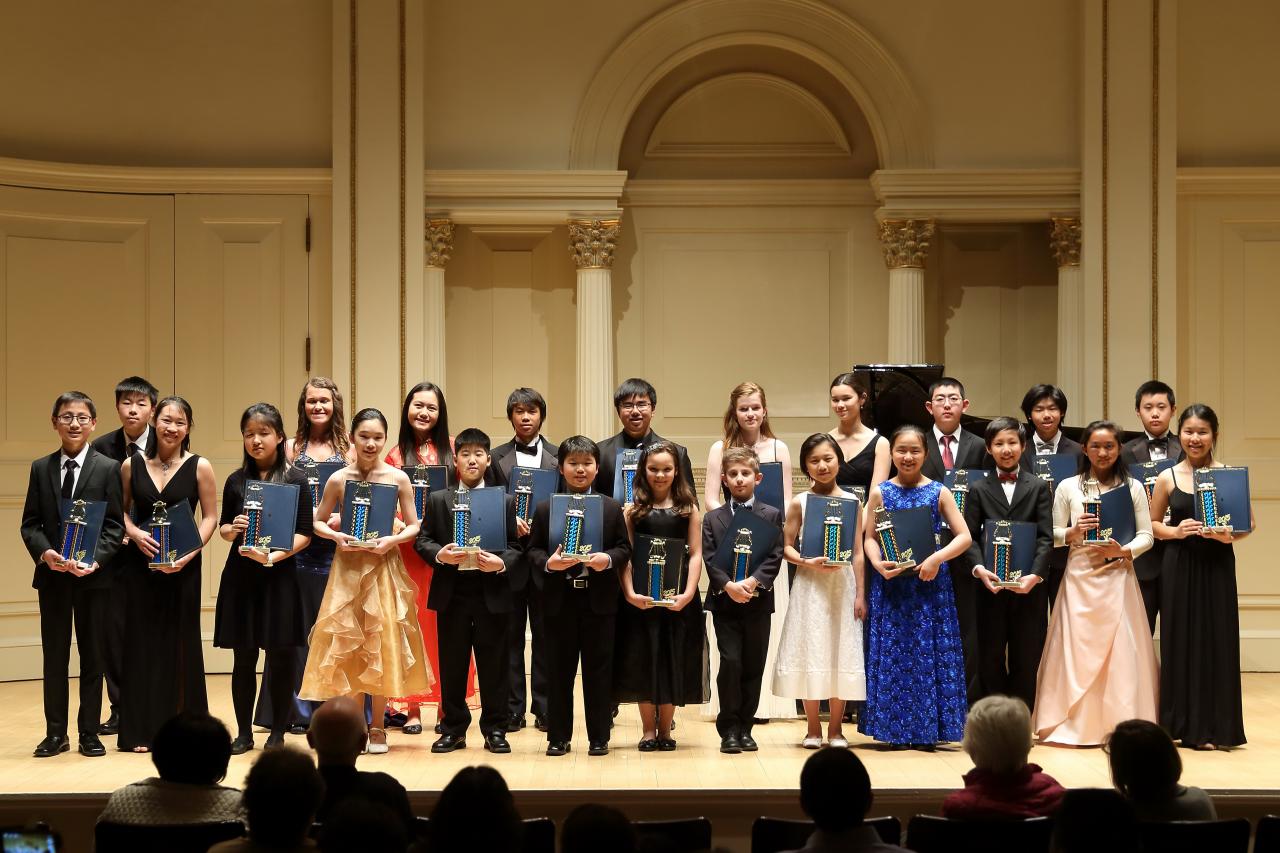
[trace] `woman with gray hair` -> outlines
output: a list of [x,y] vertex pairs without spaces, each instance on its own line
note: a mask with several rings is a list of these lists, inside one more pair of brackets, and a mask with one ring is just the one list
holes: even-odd
[[962,746],[976,766],[964,776],[965,788],[949,795],[943,802],[942,813],[945,817],[959,819],[1022,819],[1053,814],[1065,792],[1058,782],[1043,772],[1040,766],[1026,762],[1033,742],[1030,713],[1022,699],[994,694],[974,704],[968,714]]

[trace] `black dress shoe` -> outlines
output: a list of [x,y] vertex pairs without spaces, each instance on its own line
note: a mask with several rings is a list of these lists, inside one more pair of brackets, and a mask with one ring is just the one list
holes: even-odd
[[70,747],[68,738],[64,735],[49,735],[38,744],[33,753],[34,757],[39,758],[51,757],[61,753],[69,751]]
[[230,749],[232,755],[239,755],[251,750],[254,748],[254,741],[251,735],[242,735],[233,740]]
[[568,741],[552,741],[548,744],[545,755],[550,756],[561,756],[565,755],[571,751],[571,743]]
[[406,735],[418,735],[422,734],[423,728],[420,723],[415,723],[413,724],[406,724],[402,726],[402,733]]
[[535,729],[541,732],[547,732],[548,726],[545,717],[537,715],[535,715],[534,724]]
[[588,756],[600,756],[607,755],[610,750],[608,741],[592,741],[589,743]]
[[95,733],[84,733],[79,736],[78,752],[82,755],[90,757],[95,757],[104,756],[106,752],[105,748]]
[[308,731],[309,728],[307,724],[295,723],[290,726],[288,730],[290,734],[297,735],[305,735]]
[[770,718],[753,717],[753,725],[765,725],[770,722]]
[[675,751],[677,747],[677,743],[674,739],[658,737],[657,742],[659,751]]
[[113,736],[118,734],[119,726],[119,718],[117,713],[113,711],[110,715],[107,721],[100,725],[97,735],[104,736]]
[[264,750],[271,750],[283,747],[285,744],[284,736],[283,732],[270,734],[264,745]]
[[637,749],[641,752],[653,752],[658,750],[658,740],[654,738],[645,738],[638,742]]
[[384,711],[383,728],[398,728],[403,726],[408,718],[407,714],[392,711],[388,709]]
[[747,734],[742,734],[738,736],[739,746],[743,752],[754,752],[758,751],[758,745],[751,735]]
[[503,731],[493,731],[486,736],[484,742],[484,749],[492,753],[499,754],[507,754],[511,752],[511,748]]
[[507,732],[512,733],[517,732],[526,727],[526,720],[524,714],[512,714],[506,723],[505,728]]
[[434,725],[433,730],[435,734],[439,735],[444,733],[443,724],[440,722],[438,722]]
[[741,744],[737,735],[732,732],[723,736],[721,740],[720,752],[726,754],[738,754],[742,752]]
[[936,751],[936,744],[931,743],[927,744],[916,744],[911,747],[915,750],[928,753],[932,753]]
[[436,753],[448,753],[466,747],[465,738],[461,736],[450,734],[444,734],[432,744],[431,752]]

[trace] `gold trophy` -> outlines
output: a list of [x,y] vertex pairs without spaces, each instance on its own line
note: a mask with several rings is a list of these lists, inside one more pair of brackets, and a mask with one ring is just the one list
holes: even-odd
[[903,550],[899,548],[891,516],[885,507],[879,505],[874,514],[876,535],[879,542],[884,560],[893,564],[895,568],[912,569],[916,567],[911,548]]
[[513,493],[515,500],[516,515],[527,523],[531,522],[534,509],[533,502],[534,481],[532,471],[522,467],[513,486]]
[[590,558],[591,552],[591,544],[582,541],[585,518],[585,499],[580,495],[575,495],[570,496],[566,510],[564,538],[562,548],[562,557],[569,560],[579,563],[587,562]]
[[346,544],[353,547],[376,548],[376,541],[380,536],[380,531],[368,529],[369,516],[372,504],[372,485],[367,481],[358,481],[351,502],[351,535],[354,541],[349,540]]
[[170,569],[176,567],[177,551],[171,548],[170,537],[171,524],[168,518],[167,505],[162,501],[156,501],[153,505],[153,513],[148,525],[148,531],[150,535],[158,544],[158,552],[148,563],[149,568],[153,570]]
[[647,587],[652,606],[669,607],[674,606],[677,592],[674,588],[667,588],[663,585],[667,559],[665,539],[653,538],[650,543],[647,564]]
[[463,563],[456,566],[460,570],[478,570],[478,556],[482,550],[478,544],[480,537],[471,537],[470,532],[471,506],[468,491],[460,489],[455,494],[453,506],[453,529],[455,550],[463,553],[466,557]]
[[271,537],[261,535],[261,522],[264,509],[262,484],[258,481],[248,481],[245,488],[244,513],[249,520],[238,552],[242,555],[256,554],[265,557],[267,567],[272,565]]
[[[742,583],[749,575],[752,544],[752,531],[748,528],[741,528],[736,532],[733,551],[734,555],[734,564],[733,579],[735,583]],[[755,598],[759,597],[759,588],[752,590],[751,596]]]
[[58,565],[65,566],[72,564],[86,569],[92,562],[91,558],[87,564],[85,560],[87,553],[83,546],[87,528],[86,513],[86,502],[78,499],[72,503],[68,517],[65,521]]
[[851,561],[852,549],[843,549],[843,519],[841,509],[842,505],[840,500],[828,500],[827,505],[827,512],[823,522],[824,565],[830,567],[844,567],[852,565]]
[[1015,588],[1020,587],[1021,572],[1012,568],[1012,558],[1013,554],[1012,541],[1012,524],[1006,520],[997,521],[992,541],[993,551],[993,563],[992,570],[998,579],[995,585],[1002,588]]
[[1214,472],[1209,467],[1194,470],[1193,475],[1197,502],[1203,524],[1202,533],[1232,533],[1231,514],[1220,514],[1218,510],[1217,490]]
[[1101,529],[1101,502],[1100,483],[1095,479],[1081,479],[1083,512],[1094,515],[1098,522],[1098,526],[1085,531],[1084,541],[1088,543],[1099,543],[1110,539],[1110,529],[1105,530]]

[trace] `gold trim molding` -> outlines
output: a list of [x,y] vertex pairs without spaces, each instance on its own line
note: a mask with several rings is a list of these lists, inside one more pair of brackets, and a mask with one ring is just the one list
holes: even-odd
[[1051,217],[1049,237],[1051,249],[1056,259],[1059,268],[1080,266],[1081,259],[1082,226],[1080,217]]
[[883,250],[885,263],[889,269],[923,269],[933,236],[936,230],[936,223],[931,219],[923,220],[911,219],[901,220],[893,219],[879,222],[879,239]]
[[598,219],[581,218],[568,220],[570,250],[577,269],[612,269],[616,244],[620,231],[620,218]]
[[455,227],[453,222],[448,218],[428,218],[425,227],[425,239],[426,261],[425,266],[435,268],[444,269],[451,257]]
[[332,170],[324,168],[234,168],[113,166],[26,160],[0,157],[0,185],[46,189],[143,194],[168,194],[191,193],[214,194],[263,194],[330,195],[332,191]]

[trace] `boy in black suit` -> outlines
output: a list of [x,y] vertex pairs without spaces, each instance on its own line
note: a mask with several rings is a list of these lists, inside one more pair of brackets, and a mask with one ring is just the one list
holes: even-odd
[[[474,652],[482,706],[480,724],[485,749],[493,753],[510,753],[506,735],[508,684],[507,634],[512,606],[512,577],[524,568],[519,556],[513,498],[504,497],[508,546],[500,555],[484,551],[472,558],[453,543],[453,506],[458,492],[482,488],[489,461],[489,436],[471,427],[460,432],[453,443],[458,486],[431,494],[414,548],[434,570],[427,606],[437,612],[441,702],[443,710],[442,734],[431,747],[432,753],[446,753],[465,747],[465,734],[472,717],[465,698],[469,663]],[[478,571],[458,569],[473,558],[478,566]]]
[[[941,482],[947,472],[956,469],[989,469],[994,465],[981,438],[961,428],[961,417],[970,405],[962,383],[953,377],[941,377],[930,386],[925,407],[934,420],[934,427],[926,435],[926,458],[921,470],[926,477]],[[967,555],[952,561],[951,576],[965,660],[967,689],[970,705],[979,697],[979,664],[975,604],[976,592],[970,576]],[[944,524],[941,534],[941,544],[946,545],[953,538]]]
[[[663,438],[651,430],[651,421],[657,406],[657,390],[645,379],[631,378],[624,381],[617,389],[614,396],[615,409],[622,427],[621,431],[599,443],[599,465],[594,487],[597,492],[604,495],[613,495],[617,455],[623,449],[641,449]],[[694,481],[692,468],[686,448],[679,444],[672,442],[677,449],[679,473],[694,494],[698,494]]]
[[[1034,707],[1036,678],[1047,629],[1044,577],[1053,540],[1051,491],[1047,483],[1019,465],[1025,446],[1023,425],[1011,418],[997,416],[986,428],[986,445],[997,466],[993,474],[970,486],[964,514],[973,540],[968,552],[973,575],[987,587],[976,594],[976,608],[980,669],[979,686],[981,695],[1006,694],[1021,698],[1029,708]],[[983,523],[1002,520],[1029,522],[1036,524],[1035,554],[1030,572],[1023,575],[1017,588],[1004,589],[995,585],[1000,579],[985,566]]]
[[[51,757],[68,750],[68,671],[73,622],[80,656],[79,752],[86,757],[106,754],[98,735],[101,719],[102,667],[98,624],[104,617],[109,573],[100,570],[119,549],[123,535],[120,465],[91,449],[87,442],[96,425],[96,409],[91,398],[74,390],[56,398],[51,423],[61,442],[61,450],[33,462],[21,522],[21,536],[36,566],[32,585],[38,592],[43,660],[43,684],[46,736],[34,750],[35,757]],[[86,569],[59,562],[62,527],[61,501],[66,498],[107,503],[102,530],[91,567]]]
[[770,635],[771,615],[774,609],[772,588],[781,566],[783,542],[780,535],[769,554],[744,581],[736,583],[711,559],[723,542],[735,535],[732,527],[733,515],[741,506],[780,528],[784,520],[777,509],[754,499],[754,491],[762,478],[756,453],[751,448],[731,447],[723,453],[721,479],[731,494],[731,501],[708,513],[702,521],[703,551],[709,579],[706,609],[711,612],[721,659],[717,680],[720,708],[715,725],[722,738],[720,752],[731,754],[757,751],[758,747],[752,736],[752,727],[758,706]]
[[[95,440],[91,447],[97,452],[121,464],[138,452],[145,452],[155,433],[151,423],[158,397],[158,388],[140,376],[130,376],[120,381],[115,388],[116,411],[122,426]],[[126,608],[123,589],[116,586],[122,576],[127,555],[126,549],[121,548],[106,569],[110,581],[104,618],[98,621],[101,630],[99,647],[101,651],[110,711],[108,719],[100,728],[99,735],[117,735],[119,721],[118,710],[122,674]]]
[[[1020,467],[1029,472],[1034,472],[1035,456],[1059,454],[1081,455],[1082,449],[1079,443],[1065,436],[1060,429],[1068,409],[1068,402],[1064,392],[1056,386],[1045,384],[1034,385],[1024,396],[1021,408],[1032,432],[1031,440],[1024,445]],[[1051,548],[1045,578],[1047,582],[1047,599],[1050,609],[1056,604],[1057,594],[1065,572],[1068,553],[1068,548]]]
[[[526,707],[531,707],[537,730],[546,731],[547,703],[547,672],[545,631],[541,603],[541,573],[530,573],[526,567],[513,578],[513,603],[509,631],[509,694],[507,732],[514,732],[524,728]],[[515,437],[492,450],[492,461],[486,474],[487,482],[507,488],[516,467],[557,470],[556,448],[540,434],[546,415],[546,401],[535,389],[520,387],[510,393],[506,406],[507,416],[513,427]],[[526,622],[532,636],[530,661],[531,670],[527,692],[524,654]],[[527,545],[528,531],[522,519],[517,519],[522,544]],[[526,706],[526,694],[530,700]]]
[[[562,756],[570,751],[573,726],[573,685],[580,657],[582,665],[582,686],[590,755],[607,755],[611,713],[611,692],[616,613],[621,595],[619,572],[631,557],[631,547],[620,504],[603,494],[603,540],[587,562],[580,565],[562,557],[559,550],[549,554],[550,501],[540,502],[535,510],[528,552],[530,571],[543,574],[543,602],[549,648],[548,731],[547,756]],[[568,493],[589,494],[600,463],[600,450],[596,443],[580,435],[562,441],[557,452],[562,480]]]
[[[1135,409],[1144,426],[1144,434],[1128,441],[1121,447],[1121,464],[1128,465],[1167,459],[1181,460],[1183,453],[1178,436],[1170,433],[1169,428],[1174,415],[1175,397],[1173,389],[1165,383],[1158,380],[1150,380],[1140,385],[1135,394]],[[1138,578],[1150,627],[1153,635],[1160,607],[1161,587],[1161,571],[1165,542],[1157,539],[1152,548],[1134,560],[1135,573]]]

